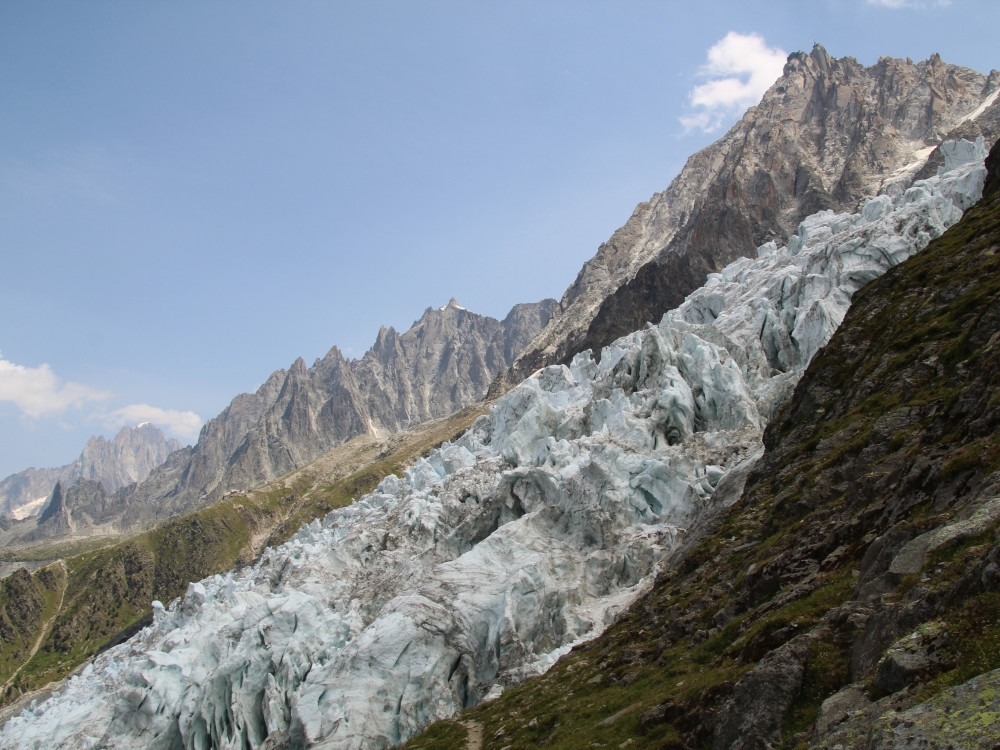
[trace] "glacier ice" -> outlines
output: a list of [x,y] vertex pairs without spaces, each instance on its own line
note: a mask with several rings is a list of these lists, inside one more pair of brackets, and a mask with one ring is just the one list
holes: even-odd
[[901,195],[875,197],[856,214],[821,212],[804,220],[785,248],[771,242],[716,274],[659,322],[605,347],[599,363],[586,351],[568,365],[544,368],[501,399],[455,443],[447,443],[355,503],[308,525],[280,548],[268,549],[254,565],[198,582],[168,608],[154,602],[154,622],[129,641],[98,656],[51,698],[11,719],[0,734],[2,748],[210,748],[278,747],[381,748],[400,743],[430,722],[475,704],[497,688],[543,670],[572,645],[598,633],[648,587],[669,553],[702,518],[737,498],[745,471],[760,453],[762,429],[818,349],[830,339],[858,289],[944,232],[980,194],[985,177],[979,150],[965,145],[945,151],[951,171],[914,184]]

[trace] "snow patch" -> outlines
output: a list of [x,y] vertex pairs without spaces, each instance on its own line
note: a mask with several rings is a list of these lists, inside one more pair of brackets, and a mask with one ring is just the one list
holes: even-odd
[[998,95],[1000,95],[1000,88],[998,88],[980,105],[970,113],[963,117],[961,121],[963,122],[977,119],[980,116],[997,100]]
[[11,515],[17,520],[23,520],[26,518],[37,515],[41,510],[48,499],[48,496],[43,496],[11,510]]

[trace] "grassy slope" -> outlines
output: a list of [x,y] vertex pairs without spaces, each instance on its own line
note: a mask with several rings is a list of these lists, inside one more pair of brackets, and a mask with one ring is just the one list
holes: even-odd
[[57,564],[51,564],[29,573],[22,568],[0,582],[0,689],[6,684],[31,653],[38,637],[57,612],[66,583],[66,575],[63,567]]
[[[803,747],[809,744],[820,702],[848,683],[864,684],[872,700],[881,697],[873,679],[878,659],[892,642],[925,622],[938,622],[947,635],[946,664],[904,693],[912,704],[1000,665],[1000,595],[991,572],[1000,562],[1000,532],[994,527],[936,552],[916,575],[894,576],[887,566],[905,542],[960,516],[970,499],[995,495],[1000,486],[1000,194],[995,191],[925,251],[864,289],[832,342],[815,359],[790,402],[766,432],[767,453],[751,476],[744,496],[655,587],[653,591],[601,637],[569,654],[545,674],[462,716],[485,726],[485,748],[578,747]],[[443,721],[405,746],[427,750],[459,747],[466,728]]]
[[[250,493],[231,495],[213,506],[167,522],[151,530],[115,544],[65,557],[67,575],[65,600],[42,647],[19,674],[1,702],[8,703],[21,694],[65,676],[99,650],[121,640],[149,620],[152,600],[170,601],[185,592],[188,583],[252,560],[265,545],[280,544],[306,523],[372,489],[387,474],[401,472],[402,468],[446,439],[462,434],[483,409],[475,406],[391,440],[388,449],[369,438],[358,439],[277,482]],[[53,616],[50,588],[44,581],[46,567],[30,576],[22,572],[0,582],[0,684],[21,665],[42,625]],[[46,550],[32,550],[34,557],[45,556]]]

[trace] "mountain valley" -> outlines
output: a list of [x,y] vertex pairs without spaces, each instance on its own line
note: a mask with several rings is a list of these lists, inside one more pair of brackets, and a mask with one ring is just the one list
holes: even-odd
[[[817,47],[789,57],[782,77],[726,136],[694,157],[666,191],[645,202],[585,266],[562,300],[516,306],[503,322],[473,314],[456,303],[430,309],[404,334],[385,328],[361,360],[346,360],[336,347],[309,368],[301,359],[207,423],[196,446],[176,450],[145,479],[123,477],[115,489],[85,474],[55,488],[21,555],[34,566],[0,581],[0,679],[4,680],[0,747],[339,748],[455,748],[477,736],[484,747],[855,747],[992,746],[1000,732],[997,473],[1000,157],[985,150],[1000,134],[1000,79],[931,59],[921,63],[884,58],[870,69]],[[103,526],[114,529],[114,543],[72,534]]]

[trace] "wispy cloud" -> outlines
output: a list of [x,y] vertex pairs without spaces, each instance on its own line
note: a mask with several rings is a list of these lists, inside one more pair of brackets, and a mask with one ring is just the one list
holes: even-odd
[[780,48],[769,47],[761,35],[730,32],[707,51],[708,62],[699,69],[699,77],[710,79],[696,86],[689,94],[690,114],[679,118],[686,132],[697,130],[711,132],[720,128],[726,118],[739,114],[748,107],[757,103],[769,86],[780,76],[788,54]]
[[56,416],[72,408],[80,408],[92,403],[105,401],[111,397],[112,393],[81,384],[61,381],[47,363],[34,368],[21,366],[0,357],[0,401],[13,403],[23,414],[32,417]]
[[60,417],[71,410],[78,410],[78,416],[86,421],[99,422],[114,428],[146,422],[156,424],[169,434],[184,440],[196,441],[203,420],[194,412],[160,408],[145,403],[129,405],[108,411],[107,402],[113,398],[112,392],[60,379],[47,363],[36,367],[28,367],[8,361],[0,356],[0,402],[12,403],[24,416],[36,419]]
[[203,421],[195,412],[164,409],[146,404],[133,404],[112,411],[103,420],[109,427],[118,427],[138,424],[144,422],[150,422],[162,428],[168,433],[179,438],[192,441],[197,439]]

